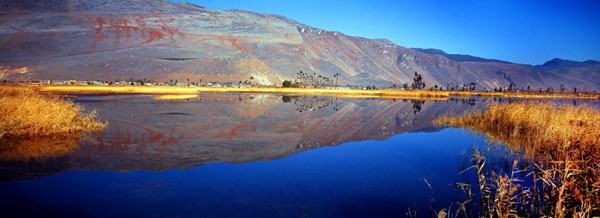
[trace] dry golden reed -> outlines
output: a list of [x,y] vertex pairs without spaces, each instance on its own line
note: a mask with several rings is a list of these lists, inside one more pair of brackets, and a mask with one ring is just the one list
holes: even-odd
[[451,96],[475,96],[498,97],[525,98],[567,98],[590,99],[600,99],[599,93],[555,93],[533,92],[492,92],[470,91],[440,91],[418,90],[386,90],[339,89],[317,88],[293,88],[271,87],[221,87],[167,86],[141,86],[119,85],[39,85],[40,91],[58,93],[101,93],[105,94],[128,93],[161,94],[190,94],[206,92],[221,93],[271,93],[294,94],[325,95],[343,95],[344,97],[365,98],[405,98],[409,99],[422,98],[433,98],[446,100]]
[[39,87],[41,91],[57,93],[134,93],[157,94],[189,94],[206,92],[211,93],[271,93],[294,94],[327,95],[339,95],[370,98],[374,97],[401,98],[405,98],[426,97],[446,100],[449,92],[443,91],[429,91],[407,90],[368,90],[346,89],[307,88],[303,88],[247,87],[235,88],[237,87],[190,87],[168,86],[117,86],[95,85],[45,85]]
[[84,113],[82,106],[60,98],[48,95],[43,95],[39,93],[32,87],[9,85],[0,86],[0,138],[5,137],[30,137],[61,136],[88,131],[100,130],[107,125],[99,121],[96,117],[96,112]]
[[483,111],[466,114],[461,117],[452,117],[444,116],[437,119],[434,122],[439,125],[448,125],[452,127],[462,127],[473,130],[489,133],[492,139],[500,140],[508,145],[525,146],[526,151],[536,154],[541,150],[554,149],[561,147],[565,149],[575,146],[589,146],[598,147],[600,140],[600,112],[586,105],[578,106],[566,105],[558,106],[552,103],[544,102],[519,102],[510,104],[496,103],[490,105]]
[[199,96],[196,94],[173,94],[171,95],[162,95],[154,97],[153,99],[158,100],[187,100],[196,98]]
[[[533,187],[519,188],[521,192],[516,193],[519,181],[498,172],[491,172],[500,176],[489,178],[489,182],[497,185],[488,189],[497,194],[490,199],[496,203],[486,209],[489,215],[499,217],[532,216],[571,217],[591,217],[600,216],[600,111],[585,105],[581,106],[561,105],[545,102],[530,103],[525,101],[517,103],[495,103],[490,105],[483,111],[469,113],[456,117],[443,116],[433,122],[439,125],[447,125],[453,127],[460,127],[484,133],[494,142],[501,142],[516,152],[522,152],[531,164],[529,168],[523,170],[532,180]],[[517,199],[513,196],[527,196]]]
[[600,99],[600,94],[592,92],[579,92],[575,93],[571,92],[518,92],[493,92],[471,91],[451,91],[448,93],[452,96],[475,96],[494,97],[517,98],[538,98],[555,99],[560,98],[583,99]]

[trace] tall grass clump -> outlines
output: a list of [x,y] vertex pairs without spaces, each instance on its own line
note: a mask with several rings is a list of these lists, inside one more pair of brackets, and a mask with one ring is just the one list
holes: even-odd
[[[593,217],[600,216],[600,112],[592,107],[584,106],[558,105],[546,102],[530,103],[518,102],[520,103],[495,103],[490,105],[483,111],[469,113],[456,117],[441,116],[433,123],[455,127],[461,127],[486,134],[492,142],[504,144],[527,159],[528,166],[518,171],[527,178],[516,179],[510,174],[499,172],[493,172],[494,176],[486,177],[486,186],[481,194],[490,199],[483,209],[491,216],[498,217],[530,216],[571,217]],[[480,166],[482,162],[480,156],[474,164]],[[477,175],[485,175],[479,169]]]
[[82,106],[54,96],[40,94],[34,88],[25,86],[5,85],[0,87],[0,139],[5,138],[24,138],[45,137],[49,136],[53,137],[70,135],[78,133],[103,129],[107,125],[96,118],[96,112],[84,113]]

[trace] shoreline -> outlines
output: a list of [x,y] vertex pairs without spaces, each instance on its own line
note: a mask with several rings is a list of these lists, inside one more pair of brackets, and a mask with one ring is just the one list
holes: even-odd
[[481,96],[486,97],[525,98],[554,98],[577,99],[600,99],[600,94],[594,93],[549,93],[527,92],[493,92],[471,91],[437,91],[415,90],[371,90],[349,89],[302,88],[288,88],[274,87],[270,88],[248,87],[241,88],[229,87],[196,87],[174,86],[144,86],[100,85],[28,85],[36,88],[42,92],[69,94],[125,94],[129,93],[138,94],[187,94],[212,93],[270,93],[285,94],[314,95],[330,95],[346,97],[371,98],[394,98],[417,99],[430,98],[434,100],[444,100],[450,97]]

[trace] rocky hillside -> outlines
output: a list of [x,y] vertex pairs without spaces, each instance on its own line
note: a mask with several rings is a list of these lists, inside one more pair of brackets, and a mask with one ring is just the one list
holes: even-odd
[[181,80],[234,83],[252,79],[253,83],[272,85],[294,78],[299,71],[319,74],[331,78],[338,74],[339,85],[375,85],[379,87],[412,82],[414,71],[421,73],[428,87],[435,85],[445,86],[476,82],[479,89],[507,86],[511,83],[518,87],[545,88],[549,86],[559,87],[562,83],[568,88],[576,87],[580,89],[600,90],[600,64],[595,61],[577,62],[554,60],[540,66],[525,65],[464,55],[455,55],[432,49],[414,49],[402,47],[384,39],[370,39],[347,36],[342,33],[323,30],[305,25],[281,16],[234,10],[222,11],[208,9],[189,3],[160,0],[49,0],[45,1],[5,1],[0,4],[0,78],[7,80],[49,79],[108,80],[151,79],[157,81]]

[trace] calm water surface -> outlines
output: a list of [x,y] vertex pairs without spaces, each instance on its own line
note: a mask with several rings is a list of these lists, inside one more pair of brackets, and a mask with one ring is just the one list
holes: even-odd
[[[48,151],[33,155],[36,149],[3,148],[0,163],[1,208],[5,216],[21,215],[82,216],[116,216],[301,217],[350,217],[355,216],[404,217],[409,209],[429,218],[435,211],[454,206],[465,198],[455,188],[454,183],[475,178],[472,173],[458,173],[467,168],[472,148],[486,146],[485,138],[460,129],[448,129],[432,126],[431,121],[440,115],[480,109],[495,99],[455,99],[448,101],[421,101],[378,99],[353,99],[329,97],[234,94],[202,94],[195,98],[184,100],[154,100],[155,95],[82,95],[74,99],[88,110],[96,110],[100,118],[110,122],[106,130],[74,141],[64,140],[53,143],[64,148],[59,152]],[[512,157],[497,151],[498,161],[493,164],[506,168]],[[21,142],[27,148],[33,148],[41,142]]]

